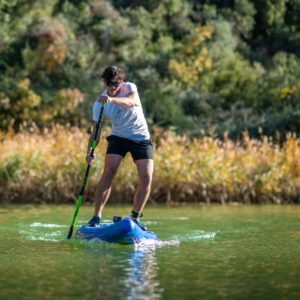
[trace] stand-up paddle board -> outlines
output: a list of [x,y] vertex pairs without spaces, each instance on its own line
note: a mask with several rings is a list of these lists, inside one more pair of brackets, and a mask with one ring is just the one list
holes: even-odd
[[84,225],[80,227],[76,234],[76,238],[85,239],[85,240],[98,239],[107,242],[111,243],[128,244],[137,244],[145,240],[154,240],[158,241],[160,240],[154,232],[142,230],[139,226],[128,217],[127,217],[115,223],[104,223],[97,227],[93,227],[88,225]]

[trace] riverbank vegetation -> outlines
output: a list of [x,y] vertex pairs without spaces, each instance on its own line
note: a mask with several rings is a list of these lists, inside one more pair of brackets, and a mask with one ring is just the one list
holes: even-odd
[[[15,0],[0,2],[0,182],[1,202],[67,202],[75,200],[85,169],[84,155],[87,139],[86,130],[90,125],[94,99],[103,88],[99,75],[107,65],[118,65],[128,72],[128,80],[137,84],[144,111],[156,145],[155,172],[151,201],[155,202],[252,203],[283,203],[300,202],[299,184],[300,80],[300,2],[296,0],[238,0],[234,1],[192,0],[156,0],[146,1],[102,0]],[[116,179],[112,201],[127,202],[132,198],[136,183],[136,175],[128,157]],[[93,199],[92,187],[101,173],[105,148],[104,139],[97,150],[99,156],[89,180],[88,201]]]
[[[156,130],[153,135],[155,146],[155,170],[152,193],[150,201],[154,203],[238,203],[299,203],[300,195],[300,140],[292,134],[288,134],[284,142],[272,139],[262,135],[259,139],[253,139],[245,132],[242,139],[238,141],[233,141],[225,136],[222,140],[212,137],[196,138],[192,139],[185,135],[180,136],[168,131]],[[0,154],[0,183],[1,202],[34,203],[65,203],[75,201],[81,185],[86,166],[84,156],[87,146],[88,134],[84,131],[77,128],[69,128],[56,126],[49,130],[45,129],[41,132],[37,129],[31,133],[25,131],[17,134],[1,133]],[[121,166],[114,183],[111,202],[120,203],[130,203],[137,184],[136,171],[129,154]],[[100,143],[97,148],[97,159],[92,169],[88,184],[86,201],[93,201],[93,189],[101,173],[106,146],[105,136],[108,132],[104,132]]]

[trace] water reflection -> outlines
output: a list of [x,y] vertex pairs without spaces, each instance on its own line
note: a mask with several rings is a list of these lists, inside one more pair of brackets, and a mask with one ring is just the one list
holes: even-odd
[[165,246],[164,242],[152,244],[141,244],[137,246],[129,246],[115,245],[89,241],[89,247],[85,249],[90,253],[85,256],[96,258],[97,262],[93,267],[97,268],[98,287],[96,292],[96,284],[93,280],[93,287],[89,287],[94,290],[94,296],[109,299],[132,299],[136,300],[143,299],[160,299],[163,291],[158,278],[159,268],[156,252],[159,247]]
[[128,266],[125,270],[127,274],[124,284],[125,282],[126,293],[127,299],[159,299],[162,292],[159,281],[157,280],[157,276],[159,268],[156,257],[155,252],[155,248],[151,247],[139,246],[141,247],[136,247],[132,253],[132,255],[128,260]]
[[[60,253],[60,255],[54,258],[49,257],[49,261],[54,261],[58,269],[63,269],[62,265],[72,266],[72,270],[65,279],[66,281],[66,286],[62,285],[59,293],[63,294],[67,292],[68,281],[73,282],[72,275],[76,278],[81,278],[80,283],[73,284],[72,291],[79,295],[83,293],[86,299],[161,299],[163,291],[158,276],[160,267],[157,260],[157,250],[162,247],[179,245],[179,240],[163,241],[149,241],[135,246],[129,245],[128,246],[122,245],[105,243],[97,239],[88,241],[84,240],[78,240],[66,241],[65,236],[65,228],[58,228],[65,226],[56,224],[49,224],[33,223],[29,225],[23,225],[19,232],[24,240],[43,242],[55,242],[56,246],[52,247],[55,254]],[[45,249],[41,243],[31,244],[36,246],[36,252],[40,248]],[[58,257],[64,257],[61,261]],[[81,274],[85,274],[83,280]],[[45,244],[48,248],[50,244]]]

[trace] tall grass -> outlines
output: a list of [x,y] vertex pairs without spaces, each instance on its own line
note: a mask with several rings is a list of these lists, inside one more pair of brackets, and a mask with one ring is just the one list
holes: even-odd
[[[259,140],[249,138],[246,132],[242,141],[236,142],[229,139],[220,140],[209,137],[191,140],[186,136],[176,136],[168,132],[153,136],[155,143],[155,171],[150,202],[159,202],[235,203],[300,203],[300,140],[290,133],[282,146],[263,135]],[[6,133],[0,133],[0,202],[6,202],[61,203],[75,201],[81,185],[86,166],[85,155],[87,144],[88,134],[82,130],[75,128],[67,128],[56,126],[50,131],[23,132],[18,134]],[[114,183],[111,201],[116,202],[130,202],[132,198],[138,182],[135,167],[129,154],[121,166]],[[104,132],[101,141],[96,150],[97,159],[92,169],[88,183],[86,201],[92,201],[94,187],[100,177],[106,148],[105,136],[108,132]]]

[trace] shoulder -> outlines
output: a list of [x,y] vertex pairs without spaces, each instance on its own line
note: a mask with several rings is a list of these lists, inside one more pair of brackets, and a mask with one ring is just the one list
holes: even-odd
[[136,92],[137,92],[137,87],[135,83],[129,82],[124,82],[124,89],[125,89],[127,93]]

